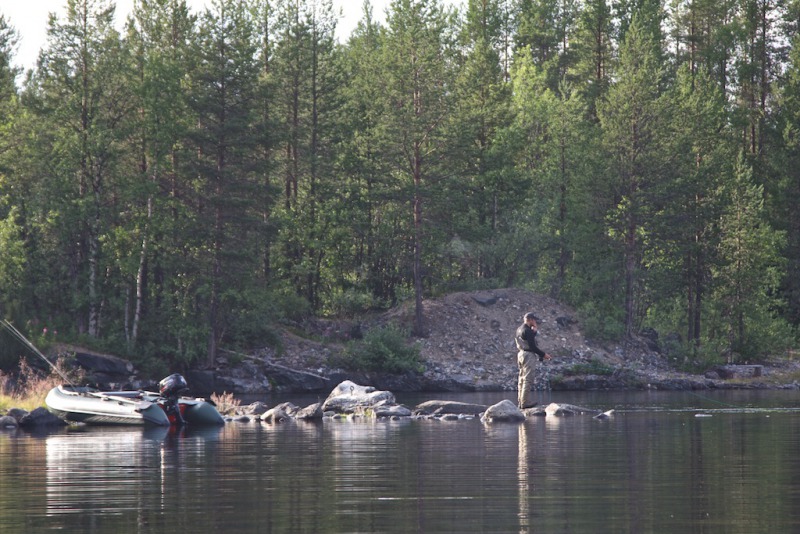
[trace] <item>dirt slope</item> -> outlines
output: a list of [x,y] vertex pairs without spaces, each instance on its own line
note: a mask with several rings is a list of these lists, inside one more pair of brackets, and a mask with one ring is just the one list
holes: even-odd
[[[634,379],[647,381],[650,375],[654,380],[671,379],[681,374],[668,373],[668,365],[662,356],[649,350],[644,342],[630,343],[625,346],[601,344],[586,338],[574,310],[548,297],[522,289],[508,288],[493,290],[457,293],[424,301],[424,314],[429,335],[416,341],[426,365],[425,378],[436,383],[455,382],[467,389],[515,389],[517,376],[516,353],[513,340],[514,333],[526,312],[533,311],[540,319],[539,347],[553,355],[553,360],[541,367],[540,380],[558,380],[566,387],[608,387],[609,376],[589,384],[584,376],[581,383],[575,384],[574,370],[591,366],[610,368],[618,371],[614,380],[631,380],[631,373],[639,375]],[[328,356],[341,348],[340,342],[354,329],[354,324],[318,321],[309,327],[323,340],[319,342],[291,335],[284,336],[283,354],[270,354],[271,361],[296,369],[304,369],[326,375],[332,371],[327,366]],[[410,327],[413,316],[413,304],[404,304],[359,326],[363,330],[391,322]]]

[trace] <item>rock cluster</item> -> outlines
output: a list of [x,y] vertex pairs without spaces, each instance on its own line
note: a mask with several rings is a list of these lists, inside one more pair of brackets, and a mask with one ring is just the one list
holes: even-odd
[[27,428],[57,427],[67,425],[64,421],[52,414],[46,408],[40,407],[30,412],[19,408],[12,408],[4,415],[0,416],[0,430],[6,429]]
[[[605,414],[571,405],[553,403],[549,405],[522,410],[509,400],[503,400],[491,406],[443,400],[429,400],[418,405],[412,410],[396,403],[395,395],[389,391],[378,390],[371,386],[363,386],[350,381],[344,381],[333,389],[324,402],[311,405],[303,410],[290,403],[281,404],[270,410],[266,410],[262,403],[255,403],[242,409],[242,414],[232,420],[248,420],[247,415],[264,408],[264,411],[255,419],[270,423],[277,423],[292,419],[355,418],[362,417],[399,419],[404,418],[450,420],[479,418],[483,423],[516,422],[524,421],[528,416],[560,416],[590,413],[599,418]],[[608,418],[611,412],[606,412],[604,418]]]

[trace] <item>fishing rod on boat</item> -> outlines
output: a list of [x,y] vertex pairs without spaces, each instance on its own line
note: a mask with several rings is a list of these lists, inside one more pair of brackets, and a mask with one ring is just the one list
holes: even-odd
[[40,358],[68,384],[74,387],[74,385],[68,377],[54,364],[41,353],[22,333],[7,320],[3,319],[0,323],[3,327],[32,352]]

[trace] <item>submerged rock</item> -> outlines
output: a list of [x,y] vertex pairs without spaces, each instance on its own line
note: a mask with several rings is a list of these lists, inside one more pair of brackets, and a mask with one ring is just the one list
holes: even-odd
[[18,426],[18,422],[14,417],[7,415],[3,416],[0,416],[0,430],[7,429],[16,429]]

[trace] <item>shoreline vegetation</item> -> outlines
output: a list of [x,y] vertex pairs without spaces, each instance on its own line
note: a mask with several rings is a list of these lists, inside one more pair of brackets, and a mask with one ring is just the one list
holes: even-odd
[[[123,30],[110,0],[71,0],[63,16],[49,18],[39,62],[27,74],[15,65],[18,33],[0,6],[0,315],[15,324],[40,346],[65,342],[120,356],[155,377],[172,371],[216,367],[223,352],[282,351],[276,340],[286,329],[303,328],[304,342],[327,331],[306,329],[308,322],[382,314],[407,305],[403,328],[422,345],[437,318],[426,301],[457,292],[521,286],[570,306],[593,346],[564,356],[589,363],[588,351],[651,331],[660,333],[672,365],[759,361],[800,345],[800,150],[800,3],[688,2],[558,2],[406,0],[391,2],[382,20],[365,10],[363,21],[345,42],[336,37],[337,14],[326,1],[219,0],[198,13],[179,1],[138,2]],[[480,378],[490,356],[509,366],[508,329],[528,310],[521,307],[495,325],[499,341],[493,348],[466,329],[438,342],[446,346],[439,377]],[[354,347],[347,357],[363,366],[408,364]],[[0,369],[12,369],[18,353],[0,336]],[[631,362],[625,353],[612,366]]]

